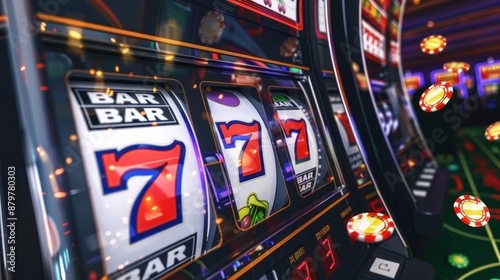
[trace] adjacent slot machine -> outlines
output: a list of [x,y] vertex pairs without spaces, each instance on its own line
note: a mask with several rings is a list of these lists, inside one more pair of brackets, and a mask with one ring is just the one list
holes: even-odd
[[[315,97],[320,105],[321,115],[329,125],[329,130],[332,137],[332,145],[337,148],[342,170],[347,182],[347,186],[360,205],[359,210],[380,213],[389,213],[393,216],[391,209],[393,197],[381,190],[373,179],[370,167],[367,163],[363,147],[360,142],[357,130],[348,107],[344,101],[345,95],[341,80],[338,79],[338,69],[328,41],[335,39],[331,34],[329,25],[336,23],[327,19],[327,13],[328,5],[327,1],[318,0],[311,2],[308,6],[308,17],[309,21],[306,25],[309,31],[308,38],[314,47],[310,48],[311,74],[314,78],[312,83],[316,86]],[[367,279],[376,278],[381,275],[392,278],[397,276],[387,274],[383,266],[378,265],[379,261],[401,264],[399,268],[410,272],[412,263],[420,263],[421,272],[413,272],[424,278],[430,266],[419,260],[411,257],[411,250],[400,232],[399,227],[408,225],[397,223],[396,232],[400,237],[399,241],[394,238],[386,241],[373,252],[369,260],[360,273],[359,279]],[[413,230],[412,224],[408,226]]]
[[477,86],[477,90],[478,94],[482,100],[482,108],[489,110],[493,110],[500,107],[500,61],[490,61],[488,62],[480,63],[475,65],[476,72]]
[[450,72],[446,70],[442,69],[438,69],[431,71],[431,83],[442,82],[447,82],[452,85],[454,89],[454,93],[458,94],[460,100],[466,99],[469,95],[468,94],[467,86],[465,82],[464,75],[462,72]]
[[[390,267],[389,277],[406,279],[406,275],[430,275],[433,271],[427,265],[381,249],[389,243],[374,246],[365,243],[390,239],[401,242],[399,235],[390,236],[396,226],[389,218],[371,217],[360,224],[368,236],[351,239],[346,225],[362,207],[351,193],[356,187],[347,187],[336,152],[332,147],[328,127],[321,116],[313,92],[304,26],[304,1],[224,1],[204,2],[181,0],[165,0],[153,2],[129,1],[125,7],[122,1],[77,1],[69,2],[5,1],[9,47],[3,55],[10,57],[9,63],[2,65],[2,76],[12,73],[12,79],[6,82],[8,103],[0,104],[2,113],[12,121],[13,135],[8,146],[1,145],[2,169],[13,165],[16,170],[16,191],[24,205],[12,213],[1,209],[2,217],[12,218],[23,231],[16,232],[16,246],[3,242],[2,253],[16,252],[15,263],[2,263],[7,279],[334,279],[364,278],[366,270]],[[10,195],[2,193],[2,207]],[[386,229],[383,236],[370,234]],[[4,238],[8,229],[3,226],[1,233]]]
[[404,75],[404,83],[406,91],[409,95],[413,95],[415,92],[424,87],[425,83],[424,75],[420,72],[415,72],[417,73],[408,73]]
[[346,94],[347,102],[352,109],[353,117],[357,124],[360,135],[364,143],[370,143],[372,148],[367,149],[369,165],[379,169],[373,172],[384,183],[383,187],[394,197],[395,212],[400,221],[410,221],[405,233],[410,240],[415,238],[415,232],[422,236],[435,236],[439,234],[442,222],[441,207],[444,196],[444,182],[446,178],[446,173],[438,168],[417,123],[408,97],[404,91],[401,80],[402,76],[399,54],[400,30],[404,1],[377,1],[367,0],[358,2],[347,1],[334,3],[330,11],[331,18],[343,18],[344,27],[333,28],[333,33],[345,37],[345,42],[330,42],[334,45],[336,56],[339,61],[339,67],[350,70],[355,79],[341,75],[342,81],[350,81],[343,86],[353,94]]

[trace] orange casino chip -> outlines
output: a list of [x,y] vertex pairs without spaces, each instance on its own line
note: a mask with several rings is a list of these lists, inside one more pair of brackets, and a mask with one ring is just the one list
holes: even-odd
[[425,91],[421,96],[419,101],[419,105],[422,110],[426,112],[434,112],[439,110],[443,108],[450,100],[453,94],[453,88],[450,83],[444,82],[439,82],[432,85],[428,88]]
[[488,140],[492,141],[496,140],[500,138],[500,121],[498,121],[487,127],[487,128],[485,131],[485,136]]
[[444,64],[443,67],[446,71],[451,72],[457,73],[464,72],[468,71],[470,68],[470,64],[463,62],[448,62]]
[[447,42],[446,38],[440,35],[433,35],[426,37],[421,41],[420,45],[421,51],[427,54],[435,54],[439,53],[443,51],[447,44]]

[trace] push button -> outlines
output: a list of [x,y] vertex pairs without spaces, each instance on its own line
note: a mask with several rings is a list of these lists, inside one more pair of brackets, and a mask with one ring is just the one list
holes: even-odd
[[369,270],[370,272],[374,273],[391,278],[395,278],[396,275],[400,264],[395,262],[379,258],[376,258],[371,267]]

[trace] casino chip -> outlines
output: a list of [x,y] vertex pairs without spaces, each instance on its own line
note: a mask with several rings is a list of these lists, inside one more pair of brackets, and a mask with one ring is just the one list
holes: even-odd
[[419,101],[419,105],[422,110],[426,112],[434,112],[439,110],[443,108],[450,100],[452,96],[453,92],[453,88],[450,83],[444,82],[439,82],[432,85],[428,88],[425,91],[421,96]]
[[436,54],[442,52],[446,46],[447,42],[446,38],[440,35],[432,35],[423,39],[420,44],[421,51],[427,54]]
[[487,127],[487,128],[485,131],[485,136],[488,140],[492,141],[496,140],[500,138],[500,121],[498,121]]
[[350,219],[347,224],[347,228],[350,238],[364,242],[369,243],[373,243],[382,241],[387,239],[391,236],[394,231],[395,225],[392,219],[387,215],[382,213],[368,212],[366,213],[358,214]]
[[451,72],[457,73],[464,72],[468,71],[470,68],[470,64],[463,62],[458,62],[452,61],[454,62],[448,62],[443,65],[443,67],[446,71]]
[[467,268],[470,262],[468,257],[466,255],[458,253],[453,253],[448,256],[448,261],[451,266],[456,268],[461,269]]
[[198,34],[201,41],[206,44],[212,44],[218,41],[222,34],[225,27],[224,17],[222,13],[213,11],[209,11],[201,20],[199,27]]
[[459,219],[465,224],[474,227],[478,227],[485,226],[488,222],[490,218],[490,212],[486,205],[478,198],[470,195],[463,195],[458,197],[454,203],[454,210]]

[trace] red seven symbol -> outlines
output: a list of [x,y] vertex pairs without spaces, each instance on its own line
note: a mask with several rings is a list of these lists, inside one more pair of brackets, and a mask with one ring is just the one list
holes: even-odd
[[97,159],[101,177],[104,195],[111,195],[116,192],[127,191],[127,181],[134,176],[150,176],[149,180],[142,189],[133,204],[130,216],[130,244],[169,228],[182,222],[181,187],[182,170],[185,153],[185,145],[177,140],[167,146],[134,145],[117,152],[117,149],[96,152]]

